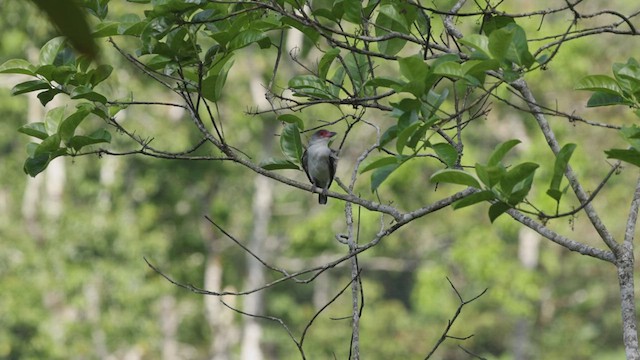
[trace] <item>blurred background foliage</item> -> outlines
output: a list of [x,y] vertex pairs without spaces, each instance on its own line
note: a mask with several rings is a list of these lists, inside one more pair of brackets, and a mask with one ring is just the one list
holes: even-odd
[[[18,80],[0,77],[0,290],[0,359],[167,359],[167,343],[176,344],[181,359],[207,359],[214,336],[204,316],[204,297],[169,284],[145,265],[144,257],[181,282],[203,287],[205,264],[212,245],[222,261],[224,287],[241,289],[245,280],[245,254],[203,219],[206,214],[243,242],[251,234],[253,174],[219,162],[173,161],[138,156],[58,158],[55,166],[32,180],[21,171],[27,139],[16,132],[34,113],[25,96],[12,97],[8,91]],[[450,334],[470,338],[464,341],[448,340],[436,354],[437,359],[469,359],[457,345],[490,359],[619,359],[624,357],[615,269],[591,258],[578,256],[548,242],[539,242],[539,262],[529,269],[519,259],[520,227],[505,217],[490,226],[484,205],[456,211],[445,209],[414,222],[361,256],[365,305],[361,326],[362,356],[367,359],[396,359],[423,358],[435,342],[459,304],[447,276],[467,300],[488,287],[489,291],[465,309]],[[628,38],[606,35],[567,42],[547,69],[526,76],[539,101],[598,121],[621,125],[634,120],[624,108],[584,109],[588,94],[573,91],[574,84],[585,74],[609,73],[611,64],[637,55]],[[348,249],[336,242],[333,235],[343,230],[343,203],[331,198],[327,207],[318,207],[312,195],[276,183],[270,235],[278,241],[274,263],[289,269],[300,269],[344,254]],[[464,153],[472,160],[483,160],[497,143],[512,138],[522,139],[516,157],[534,157],[543,164],[535,182],[547,184],[554,159],[530,118],[495,100],[487,118],[472,124],[474,136]],[[268,62],[248,47],[234,66],[219,109],[226,121],[235,125],[226,135],[232,144],[257,157],[263,127],[274,119],[247,115],[250,71],[270,72]],[[266,314],[282,318],[297,335],[317,310],[318,298],[327,300],[349,282],[349,268],[340,265],[312,284],[282,284],[265,292]],[[0,63],[14,57],[29,58],[56,32],[30,2],[0,0]],[[616,133],[553,117],[552,125],[564,142],[579,144],[571,164],[589,189],[594,189],[609,168],[602,150],[623,144]],[[138,133],[177,150],[187,148],[200,138],[184,112],[155,107],[129,107],[120,118]],[[416,208],[457,190],[454,186],[429,184],[428,177],[438,168],[426,160],[416,160],[395,172],[380,189],[380,196],[405,209]],[[304,343],[310,359],[346,358],[348,353],[350,296],[347,291],[314,322]],[[101,60],[117,69],[105,86],[114,98],[125,98],[131,91],[141,98],[171,101],[172,95],[153,85],[105,42],[101,42]],[[603,191],[595,205],[613,232],[622,235],[635,169],[624,169]],[[269,359],[298,359],[300,354],[279,324],[263,321],[263,349]],[[601,246],[583,217],[555,220],[554,227],[592,245]],[[539,19],[521,20],[531,39],[566,28],[569,18],[549,16],[540,27]],[[361,239],[376,233],[381,220],[378,214],[357,210]],[[113,0],[109,6],[110,18],[144,10],[146,6]],[[333,108],[306,109],[301,117],[305,119],[335,119],[341,115]],[[346,145],[340,162],[351,165],[364,146],[354,141]],[[528,12],[555,2],[502,4],[506,11]],[[636,1],[592,1],[588,6],[629,10]],[[131,150],[131,145],[115,134],[111,149]],[[232,312],[232,327],[238,327],[244,318]],[[385,123],[381,114],[371,113],[370,122]],[[459,24],[464,33],[480,25],[472,23]],[[359,192],[369,193],[369,181],[361,181]],[[342,167],[337,176],[350,177],[349,166]],[[288,171],[286,175],[303,180],[302,172]],[[168,319],[176,319],[173,331]],[[536,202],[548,201],[543,194]]]

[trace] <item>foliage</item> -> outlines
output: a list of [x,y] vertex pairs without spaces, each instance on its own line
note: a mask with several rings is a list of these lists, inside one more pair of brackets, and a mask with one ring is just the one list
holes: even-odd
[[[180,325],[180,340],[196,349],[197,356],[207,357],[211,337],[199,298],[171,287],[132,264],[145,255],[179,282],[202,284],[206,257],[223,256],[225,284],[241,287],[245,276],[241,249],[202,242],[207,232],[193,225],[206,212],[239,238],[250,236],[249,200],[238,195],[250,192],[247,174],[266,176],[279,182],[271,231],[278,240],[276,262],[299,261],[331,280],[331,295],[354,279],[344,273],[325,271],[353,258],[367,300],[361,323],[336,320],[361,300],[355,280],[353,299],[342,294],[322,312],[308,300],[319,290],[288,283],[280,288],[269,286],[266,311],[295,329],[290,339],[276,322],[265,324],[267,352],[278,358],[349,356],[349,340],[362,325],[360,350],[371,358],[408,357],[428,354],[457,304],[444,278],[465,286],[464,294],[490,287],[467,322],[452,329],[458,336],[479,335],[459,343],[484,356],[506,357],[511,350],[499,339],[524,322],[542,332],[528,337],[540,347],[531,353],[545,357],[571,357],[557,335],[568,332],[560,317],[580,328],[572,344],[587,356],[597,351],[616,354],[621,331],[601,331],[618,337],[598,337],[596,329],[620,329],[613,319],[615,282],[591,281],[610,274],[592,265],[585,272],[582,263],[544,246],[537,270],[524,269],[518,259],[519,234],[504,213],[571,250],[618,264],[619,249],[604,236],[607,250],[597,248],[589,220],[598,234],[608,233],[593,221],[591,205],[619,166],[615,166],[589,197],[571,168],[583,169],[586,179],[602,179],[602,166],[587,159],[604,151],[609,158],[640,166],[640,127],[592,122],[529,96],[530,90],[551,89],[541,73],[571,77],[567,57],[558,50],[613,29],[620,34],[637,35],[629,20],[608,23],[609,10],[592,13],[580,4],[555,4],[553,10],[519,12],[505,4],[451,4],[434,7],[403,1],[290,1],[244,2],[137,0],[124,5],[106,1],[83,1],[81,6],[92,15],[91,33],[105,48],[96,62],[92,50],[77,54],[78,41],[89,47],[86,39],[55,37],[41,46],[38,59],[6,59],[0,67],[0,73],[19,76],[11,95],[35,94],[47,113],[33,123],[12,119],[18,132],[30,138],[22,170],[32,177],[46,176],[46,169],[66,157],[73,157],[86,171],[73,167],[75,190],[93,195],[74,194],[72,210],[82,215],[65,214],[44,238],[51,265],[68,281],[61,290],[73,308],[91,319],[66,326],[65,341],[56,345],[47,329],[56,319],[40,324],[35,320],[47,314],[35,304],[55,290],[44,275],[45,295],[29,293],[5,306],[15,309],[23,302],[38,309],[37,315],[10,317],[0,357],[66,357],[65,346],[77,356],[90,358],[94,340],[105,334],[126,334],[106,344],[106,353],[116,353],[140,343],[148,357],[158,357],[160,330],[153,319],[163,313],[159,299],[165,293],[178,299],[177,311],[188,314]],[[311,190],[298,171],[306,133],[323,126],[343,130],[342,140],[334,144],[340,153],[340,186],[326,210],[311,209],[298,190]],[[626,63],[613,65],[613,77],[587,74],[574,88],[593,92],[586,106],[626,105],[639,114],[640,65],[631,57]],[[12,293],[20,288],[19,273],[30,268],[47,273],[31,243],[19,245],[20,252],[34,256],[2,272]],[[86,160],[91,156],[136,155],[154,158],[141,160],[127,156],[116,172],[121,179],[109,186],[100,163]],[[246,62],[267,63],[259,70],[269,107],[250,108],[248,81],[257,71]],[[275,157],[258,145],[259,129],[275,119],[280,126]],[[114,199],[95,215],[89,205],[103,184]],[[615,139],[600,136],[599,128],[618,128],[630,148],[621,150]],[[91,286],[100,288],[101,316],[91,318]],[[291,342],[318,316],[299,355]],[[438,354],[449,359],[466,355],[449,340]],[[63,13],[59,7],[51,17],[67,37]],[[35,339],[31,350],[13,345],[19,337]],[[586,124],[595,135],[566,126],[571,120]],[[630,198],[627,182],[615,189],[615,198]],[[277,272],[278,265],[269,280],[278,285],[291,271]],[[584,292],[597,293],[601,303],[577,300]],[[99,236],[75,223],[99,223]],[[287,47],[297,30],[305,38],[295,48]],[[621,211],[608,212],[616,221],[615,229],[622,233]],[[378,271],[397,258],[402,270]],[[546,115],[570,120],[546,127]],[[558,233],[568,233],[585,242],[568,242]],[[450,206],[440,222],[431,213]],[[544,278],[566,280],[559,290]],[[586,18],[595,18],[603,24],[580,26]],[[571,27],[564,30],[564,16],[572,18]],[[101,269],[100,276],[88,271],[92,266]],[[550,222],[567,216],[571,223]],[[66,22],[72,29],[82,22]],[[574,216],[586,208],[586,217]],[[115,198],[120,191],[129,198]]]

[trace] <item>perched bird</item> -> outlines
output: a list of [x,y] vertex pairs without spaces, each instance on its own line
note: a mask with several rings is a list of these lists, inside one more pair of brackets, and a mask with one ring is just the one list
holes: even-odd
[[315,132],[309,141],[308,147],[305,150],[302,157],[302,166],[310,182],[315,186],[324,190],[319,195],[319,204],[327,204],[327,198],[326,192],[333,180],[336,170],[338,158],[336,152],[329,147],[329,141],[337,133],[322,129]]

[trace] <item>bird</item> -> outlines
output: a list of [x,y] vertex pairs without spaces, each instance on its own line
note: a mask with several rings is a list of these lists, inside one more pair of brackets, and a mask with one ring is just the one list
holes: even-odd
[[311,184],[323,190],[319,195],[319,204],[323,205],[327,203],[327,197],[326,193],[332,182],[336,172],[338,157],[336,152],[329,147],[329,141],[338,133],[322,129],[315,132],[311,137],[302,157],[302,166]]

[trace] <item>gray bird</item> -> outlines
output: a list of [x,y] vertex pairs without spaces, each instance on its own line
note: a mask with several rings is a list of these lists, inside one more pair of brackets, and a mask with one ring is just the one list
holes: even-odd
[[315,132],[309,141],[308,147],[305,150],[302,157],[302,166],[310,182],[315,186],[324,190],[319,195],[319,204],[327,204],[327,197],[326,193],[332,182],[336,171],[338,158],[336,152],[329,147],[329,141],[337,133],[322,129]]

